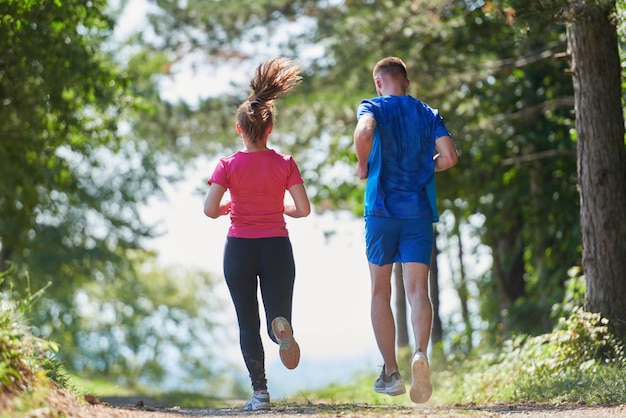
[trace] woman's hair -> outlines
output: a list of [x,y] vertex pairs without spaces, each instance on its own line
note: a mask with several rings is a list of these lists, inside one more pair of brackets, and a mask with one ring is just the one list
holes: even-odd
[[284,95],[301,82],[301,78],[298,74],[301,68],[288,58],[276,58],[261,63],[256,69],[255,75],[250,82],[251,92],[247,99],[239,106],[236,116],[236,120],[242,130],[253,143],[261,139],[270,124],[274,122],[275,114],[274,100]]

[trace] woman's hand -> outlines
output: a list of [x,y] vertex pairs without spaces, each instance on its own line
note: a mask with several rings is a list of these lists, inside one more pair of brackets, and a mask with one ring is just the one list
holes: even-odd
[[219,210],[219,214],[220,216],[227,215],[230,213],[232,201],[228,201],[221,204],[220,205]]

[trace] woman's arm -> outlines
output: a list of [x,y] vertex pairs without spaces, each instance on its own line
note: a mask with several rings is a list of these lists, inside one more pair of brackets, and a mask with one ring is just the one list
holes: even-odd
[[295,204],[285,204],[285,208],[284,211],[285,215],[295,218],[305,217],[309,215],[311,210],[309,200],[304,185],[301,183],[291,186],[288,190]]
[[230,201],[223,203],[221,203],[222,198],[226,190],[227,189],[222,186],[216,183],[212,183],[205,199],[204,207],[204,211],[205,215],[214,219],[220,216],[228,214],[230,211],[231,203]]

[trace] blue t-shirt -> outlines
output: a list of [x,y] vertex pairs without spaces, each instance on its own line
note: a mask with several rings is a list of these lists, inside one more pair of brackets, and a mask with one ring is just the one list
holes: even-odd
[[435,203],[434,163],[435,139],[450,135],[438,111],[409,95],[404,96],[382,96],[362,101],[357,110],[357,120],[366,115],[372,116],[376,121],[376,129],[374,133],[372,149],[368,161],[368,177],[366,185],[364,204],[365,215],[401,218],[432,218],[434,222],[439,221]]

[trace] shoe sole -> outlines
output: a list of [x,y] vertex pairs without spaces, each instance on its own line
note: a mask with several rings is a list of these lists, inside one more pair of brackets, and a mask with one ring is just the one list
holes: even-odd
[[406,389],[403,384],[403,387],[397,390],[390,390],[380,389],[374,388],[375,392],[382,394],[385,394],[391,396],[397,396],[406,393]]
[[429,366],[426,359],[418,356],[412,360],[412,383],[410,391],[410,398],[413,403],[423,403],[429,400],[432,394],[432,386],[430,380]]
[[275,336],[279,341],[279,356],[284,366],[288,369],[295,369],[299,363],[300,355],[300,349],[298,344],[293,337],[292,329],[288,321],[283,317],[276,317],[271,324],[272,330]]

